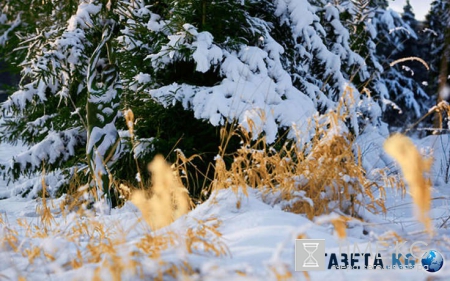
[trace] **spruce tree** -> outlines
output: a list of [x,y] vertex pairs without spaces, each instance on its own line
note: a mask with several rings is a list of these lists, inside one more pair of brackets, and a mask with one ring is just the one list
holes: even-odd
[[[44,7],[38,5],[37,10],[43,9],[44,13],[37,13],[27,18],[9,22],[9,27],[3,34],[5,50],[20,63],[22,70],[22,77],[19,88],[2,106],[3,112],[13,113],[13,118],[7,119],[2,125],[0,140],[12,142],[20,140],[29,147],[28,150],[14,157],[12,165],[2,171],[16,178],[23,174],[31,176],[39,173],[44,169],[46,173],[46,183],[51,193],[68,184],[71,177],[77,172],[87,181],[94,175],[86,171],[87,164],[86,153],[91,153],[94,146],[97,154],[108,165],[108,149],[101,151],[104,147],[103,142],[111,141],[104,125],[118,114],[118,107],[105,100],[95,100],[92,88],[103,89],[111,84],[116,85],[111,79],[110,72],[95,73],[90,72],[91,84],[87,86],[87,76],[90,57],[92,53],[96,53],[96,64],[90,67],[96,69],[109,64],[104,51],[95,51],[102,41],[103,27],[114,21],[106,4],[99,1],[92,1],[75,6],[73,1],[53,5],[51,1],[44,1]],[[36,196],[41,187],[41,179],[36,179],[23,184],[18,192],[27,193],[31,196]],[[18,1],[11,0],[8,4],[19,9],[13,13],[26,14],[29,7],[17,5]],[[97,139],[92,140],[88,132],[98,131]],[[11,29],[17,29],[16,37],[7,37]],[[95,117],[90,119],[89,108],[95,108]],[[40,24],[33,30],[32,16],[36,18],[34,23]],[[104,186],[99,184],[100,196]],[[102,106],[103,101],[107,102],[109,106]],[[98,173],[96,169],[96,176],[105,177]],[[22,40],[19,45],[14,40]],[[95,145],[86,147],[90,142]],[[13,15],[7,14],[7,18]],[[97,78],[103,74],[103,78]]]
[[[405,48],[392,58],[399,59],[411,57],[417,57],[426,61],[428,58],[429,46],[426,36],[423,31],[423,24],[418,22],[416,18],[412,7],[409,0],[407,1],[403,9],[402,20],[411,27],[412,30],[416,33],[417,37],[409,36],[403,43],[404,47]],[[428,77],[429,73],[426,67],[420,62],[416,60],[402,62],[400,65],[401,69],[405,76],[413,79],[421,86],[424,91],[428,92],[429,88],[427,87],[428,83]]]
[[353,49],[365,58],[370,76],[366,77],[360,75],[355,77],[355,82],[359,87],[368,89],[374,99],[378,101],[384,113],[383,119],[392,125],[402,126],[419,118],[424,112],[426,108],[423,103],[427,96],[418,83],[411,78],[407,72],[403,72],[400,65],[391,66],[392,63],[404,49],[404,42],[409,38],[416,38],[416,34],[408,24],[404,22],[398,14],[391,10],[386,10],[387,1],[344,1],[342,11],[347,20],[349,28],[353,26],[353,31],[351,39]]
[[[429,93],[432,97],[433,103],[437,104],[443,100],[449,100],[446,89],[449,80],[448,76],[450,64],[450,1],[446,0],[436,0],[431,3],[431,7],[429,12],[426,16],[425,29],[427,37],[428,37],[426,41],[428,46],[427,59],[430,66],[429,77]],[[442,128],[441,118],[440,113],[436,113],[432,118],[434,128]]]
[[414,31],[417,31],[418,29],[418,22],[415,16],[413,9],[409,0],[407,0],[403,8],[402,19],[405,23],[409,25]]
[[[413,123],[426,113],[429,107],[429,98],[423,88],[422,82],[419,76],[414,77],[416,73],[409,65],[415,66],[418,74],[422,72],[427,71],[425,66],[416,60],[409,64],[403,62],[392,65],[392,62],[404,58],[421,56],[418,50],[411,48],[411,42],[418,41],[418,36],[413,28],[396,13],[391,10],[379,12],[375,24],[378,34],[378,53],[379,59],[383,62],[385,69],[383,77],[388,88],[391,91],[392,99],[400,109],[400,111],[394,109],[390,111],[386,112],[386,119],[393,125],[404,128],[409,124]],[[414,26],[414,20],[410,19],[410,21]]]
[[431,8],[426,17],[426,24],[428,38],[430,47],[430,51],[428,59],[431,68],[429,77],[431,90],[432,94],[436,96],[436,101],[439,102],[443,98],[438,95],[439,88],[443,88],[443,87],[448,79],[447,77],[449,72],[450,58],[450,1],[446,0],[436,0],[431,3]]

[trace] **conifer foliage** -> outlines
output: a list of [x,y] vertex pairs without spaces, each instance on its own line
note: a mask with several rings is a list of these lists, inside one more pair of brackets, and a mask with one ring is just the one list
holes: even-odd
[[[99,157],[104,159],[108,150],[99,143],[111,132],[96,133],[97,139],[89,142],[92,132],[102,131],[103,125],[110,121],[106,115],[114,118],[120,108],[110,103],[118,98],[112,93],[111,85],[117,85],[117,81],[108,74],[101,80],[91,68],[101,67],[101,63],[106,64],[103,51],[100,58],[100,46],[106,42],[102,41],[103,27],[107,21],[108,12],[100,2],[81,3],[73,12],[72,7],[73,1],[66,4],[60,4],[61,11],[53,6],[46,12],[50,15],[57,12],[68,15],[67,21],[55,22],[46,22],[39,26],[29,21],[11,25],[6,31],[18,28],[16,35],[25,32],[18,48],[10,50],[13,57],[18,52],[23,56],[20,87],[2,106],[4,112],[11,112],[14,116],[3,123],[2,140],[11,141],[23,140],[24,144],[29,145],[29,149],[15,157],[11,167],[4,169],[16,178],[23,173],[31,175],[44,169],[48,172],[46,183],[55,190],[68,183],[68,179],[79,169],[85,171],[87,162],[86,153],[93,155],[93,146],[104,150]],[[31,195],[36,195],[40,188],[39,184],[30,182],[24,191],[33,188]],[[90,55],[96,53],[93,59],[89,76]],[[28,31],[29,25],[34,25],[36,32]],[[109,103],[108,107],[102,108],[102,103]],[[87,81],[88,75],[91,80],[88,88]],[[95,94],[101,95],[99,99],[95,100]],[[9,11],[8,1],[4,10]],[[4,18],[15,14],[3,14]],[[10,1],[12,6],[18,1]],[[26,54],[22,55],[23,50],[27,50]],[[69,17],[68,12],[75,13]],[[86,147],[87,143],[94,144]]]
[[449,79],[450,55],[450,1],[446,0],[436,0],[431,3],[431,8],[426,18],[426,29],[428,37],[429,49],[429,59],[431,71],[430,72],[430,82],[431,94],[436,97],[437,100],[448,99],[447,95],[438,94],[439,89],[443,89]]
[[[411,27],[417,36],[416,37],[410,36],[404,42],[404,49],[394,56],[395,59],[398,59],[410,57],[419,57],[429,63],[428,55],[429,57],[429,45],[427,42],[423,24],[417,20],[412,6],[411,5],[410,1],[406,1],[404,8],[403,6],[402,20]],[[405,72],[405,76],[413,78],[416,82],[421,84],[426,92],[427,90],[429,72],[423,64],[418,61],[413,60],[411,61],[406,61],[401,63],[401,69]]]
[[[5,167],[2,173],[9,173],[17,177],[21,174],[38,172],[45,167],[47,172],[55,172],[54,191],[62,186],[77,172],[99,190],[98,195],[108,194],[116,181],[138,182],[146,179],[134,162],[144,165],[157,153],[170,154],[177,147],[189,156],[196,153],[202,156],[215,150],[219,144],[216,128],[233,122],[249,131],[253,139],[263,136],[268,143],[275,143],[286,130],[290,139],[300,138],[304,144],[314,137],[315,128],[311,118],[337,108],[347,116],[339,129],[357,135],[369,128],[383,128],[382,113],[388,103],[411,108],[418,114],[422,108],[416,97],[422,93],[395,69],[385,69],[390,60],[383,51],[401,43],[402,38],[391,34],[391,29],[410,29],[394,11],[386,12],[382,2],[378,7],[370,6],[368,1],[350,1],[276,0],[184,1],[164,0],[160,1],[136,0],[63,2],[45,1],[47,8],[32,17],[22,1],[6,0],[0,15],[0,53],[21,68],[22,79],[19,87],[2,106],[3,111],[13,115],[1,125],[0,141],[24,141],[30,148],[16,157],[10,167]],[[130,133],[120,113],[131,108],[135,117],[134,132]],[[38,192],[39,186],[35,185],[32,190],[31,194]],[[45,20],[57,16],[57,21]],[[381,46],[379,42],[387,42],[388,46]]]

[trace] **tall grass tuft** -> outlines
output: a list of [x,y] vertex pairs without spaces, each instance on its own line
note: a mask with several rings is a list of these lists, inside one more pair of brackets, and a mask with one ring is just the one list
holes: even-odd
[[401,168],[405,179],[409,186],[411,195],[415,204],[418,209],[416,213],[418,218],[425,226],[426,229],[430,234],[432,231],[431,221],[428,215],[431,203],[431,180],[425,177],[425,174],[429,172],[432,164],[432,160],[423,158],[411,140],[405,136],[400,134],[396,134],[392,136],[385,142],[384,147],[387,153],[397,161]]
[[168,225],[181,216],[189,211],[191,204],[187,189],[183,186],[180,178],[165,161],[161,155],[157,155],[148,167],[152,175],[152,187],[149,191],[141,190],[134,191],[131,196],[131,202],[137,206],[141,212],[146,222],[155,230]]
[[280,203],[286,211],[305,214],[310,218],[320,215],[329,213],[335,210],[354,217],[359,217],[358,207],[363,206],[373,211],[380,209],[385,210],[383,197],[376,198],[372,192],[372,187],[378,185],[365,177],[366,173],[362,166],[361,154],[354,144],[354,138],[352,134],[342,129],[347,117],[342,102],[336,111],[331,111],[325,115],[314,119],[316,131],[315,136],[310,140],[289,141],[276,146],[268,146],[263,136],[252,142],[251,134],[240,127],[228,135],[237,134],[241,137],[243,145],[234,155],[234,161],[227,166],[222,155],[216,156],[215,169],[215,178],[212,184],[212,189],[232,188],[236,192],[241,189],[247,195],[247,187],[259,189],[276,203]]
[[[139,180],[140,189],[132,191],[132,189],[124,184],[119,185],[118,190],[122,197],[126,199],[131,199],[131,202],[138,207],[141,212],[144,219],[153,230],[161,228],[168,225],[181,216],[188,212],[192,203],[188,191],[184,186],[177,169],[173,169],[169,166],[161,155],[157,155],[148,166],[148,170],[152,176],[152,186],[149,190],[145,188],[141,180]],[[126,122],[130,135],[133,146],[133,152],[136,145],[134,141],[134,113],[130,110],[125,110],[124,114]],[[134,157],[138,174],[138,178],[141,178],[137,157]]]

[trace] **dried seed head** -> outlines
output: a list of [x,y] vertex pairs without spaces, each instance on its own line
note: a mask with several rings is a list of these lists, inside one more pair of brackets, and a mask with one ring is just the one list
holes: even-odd
[[130,109],[128,109],[124,111],[124,114],[127,126],[128,127],[130,131],[132,131],[134,127],[134,114],[132,110]]

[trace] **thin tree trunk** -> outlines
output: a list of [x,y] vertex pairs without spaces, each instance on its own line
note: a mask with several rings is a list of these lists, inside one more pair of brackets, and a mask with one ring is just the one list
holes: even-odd
[[[441,95],[444,90],[446,86],[449,72],[448,71],[448,66],[450,59],[450,27],[447,27],[445,34],[445,38],[444,45],[445,45],[442,56],[440,70],[439,78],[439,82],[437,96],[437,105],[443,100]],[[436,112],[434,118],[434,128],[443,129],[442,118],[442,112]],[[439,130],[434,132],[434,134],[438,134],[442,131]]]
[[206,11],[207,5],[206,0],[202,0],[202,29],[206,28],[205,27],[206,21]]

